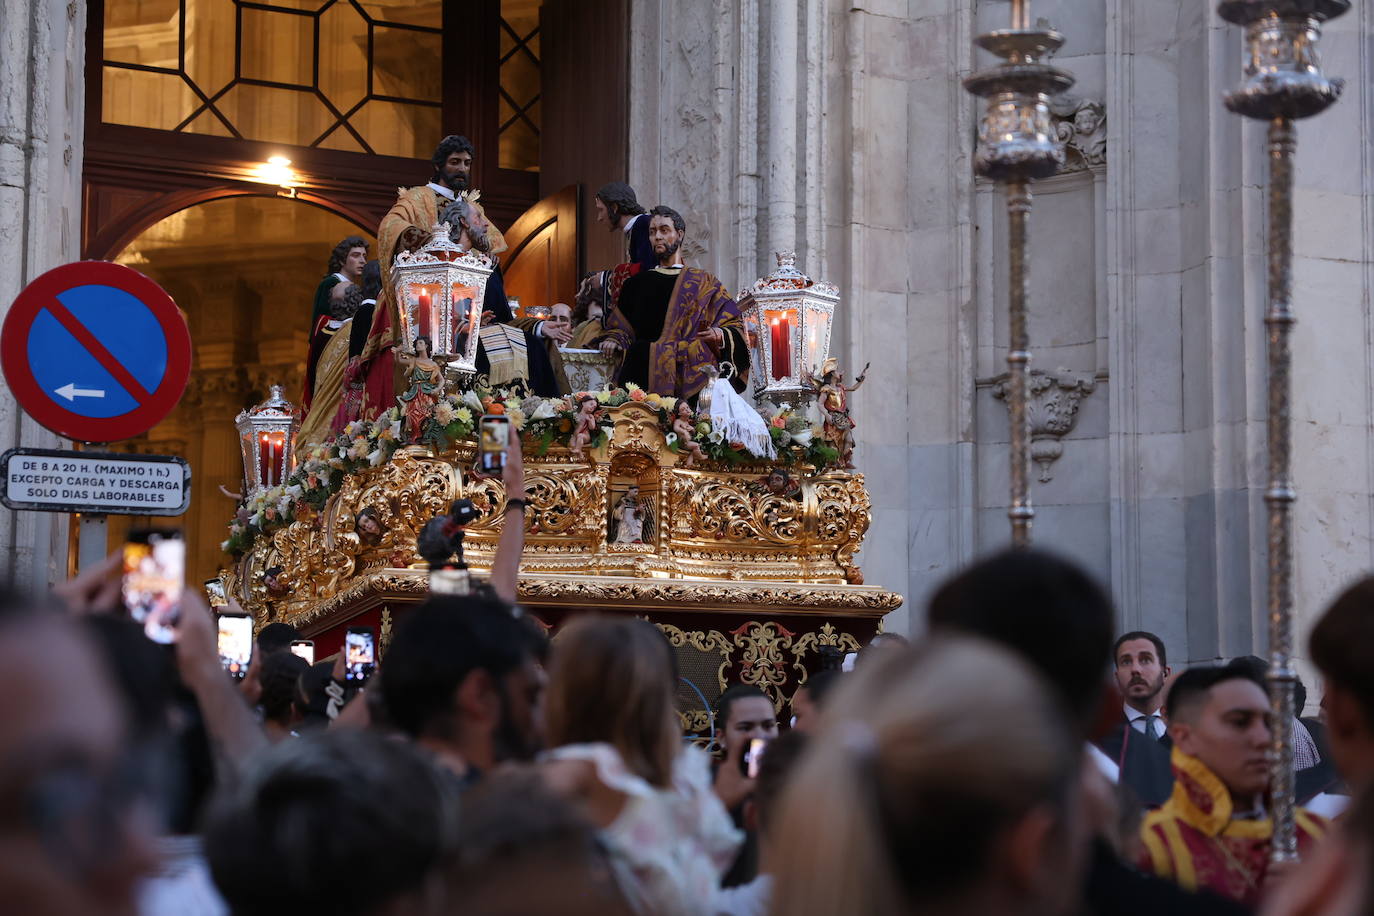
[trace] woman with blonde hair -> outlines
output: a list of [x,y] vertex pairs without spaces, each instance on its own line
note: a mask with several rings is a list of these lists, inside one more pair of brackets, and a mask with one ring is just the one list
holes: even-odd
[[946,638],[874,658],[831,698],[810,748],[785,792],[777,821],[772,913],[782,916],[816,916],[851,913],[875,916],[998,914],[1002,916],[1048,916],[1076,911],[1086,845],[1075,802],[1079,751],[1047,690],[1023,662],[991,644],[965,638]]
[[545,780],[556,793],[575,801],[600,832],[620,876],[623,890],[637,912],[660,914],[711,914],[720,876],[732,861],[741,838],[711,787],[709,761],[703,752],[684,743],[675,705],[676,677],[673,650],[655,626],[640,619],[585,616],[572,621],[554,640],[547,694]]

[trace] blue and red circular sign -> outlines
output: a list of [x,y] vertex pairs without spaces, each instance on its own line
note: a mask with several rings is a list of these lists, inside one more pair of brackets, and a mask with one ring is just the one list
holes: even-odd
[[140,435],[159,423],[176,405],[184,391],[191,367],[191,343],[186,321],[170,296],[151,279],[128,267],[105,261],[82,261],[58,267],[38,277],[22,291],[6,315],[0,334],[0,368],[19,405],[41,425],[69,439],[86,442],[111,442]]

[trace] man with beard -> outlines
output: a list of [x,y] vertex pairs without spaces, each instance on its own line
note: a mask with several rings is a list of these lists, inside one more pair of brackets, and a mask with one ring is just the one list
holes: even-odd
[[1157,635],[1143,631],[1133,631],[1120,636],[1115,643],[1113,661],[1116,683],[1124,700],[1122,720],[1099,742],[1099,747],[1119,768],[1121,782],[1130,787],[1145,805],[1152,807],[1165,803],[1172,791],[1173,777],[1169,759],[1171,744],[1161,712],[1164,696],[1164,685],[1170,673],[1165,645]]
[[388,720],[437,759],[466,788],[502,761],[530,759],[541,745],[543,692],[546,680],[541,658],[544,646],[540,635],[502,601],[482,596],[433,596],[399,623],[386,654],[380,677],[381,696]]
[[[399,252],[418,250],[431,240],[434,225],[442,221],[450,222],[454,238],[491,257],[493,261],[508,248],[503,236],[486,218],[475,192],[470,189],[475,147],[462,135],[449,135],[440,142],[431,160],[435,173],[428,184],[399,190],[397,202],[383,219],[378,230],[378,251],[382,274],[382,292],[360,360],[367,367],[363,416],[370,417],[393,406],[399,383],[394,351],[409,349],[410,341],[401,341],[401,326],[390,275],[392,265]],[[526,380],[538,395],[557,396],[557,386],[542,347],[529,345],[526,351],[533,351]],[[512,319],[498,262],[487,284],[483,306],[493,321],[507,325]],[[532,344],[539,335],[536,328],[524,336]]]
[[678,255],[687,230],[683,217],[663,204],[650,210],[650,237],[659,266],[626,279],[618,302],[607,320],[607,334],[599,346],[604,356],[623,355],[618,384],[635,383],[646,391],[681,399],[695,397],[709,382],[708,369],[729,361],[735,370],[730,382],[742,392],[749,373],[749,356],[738,306],[716,277],[699,268],[683,266]]

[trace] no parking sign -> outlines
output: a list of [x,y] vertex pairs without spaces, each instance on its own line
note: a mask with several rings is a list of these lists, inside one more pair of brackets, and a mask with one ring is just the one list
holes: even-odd
[[40,424],[64,437],[83,442],[108,442],[135,437],[156,425],[174,408],[184,391],[191,367],[191,343],[186,323],[171,297],[148,277],[114,262],[84,261],[58,267],[36,278],[18,297],[6,315],[0,337],[0,362],[4,376],[18,403]]

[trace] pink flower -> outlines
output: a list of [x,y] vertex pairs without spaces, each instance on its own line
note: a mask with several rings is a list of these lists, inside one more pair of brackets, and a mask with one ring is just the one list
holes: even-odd
[[776,428],[784,429],[786,425],[786,417],[779,415],[772,418],[771,425]]
[[644,401],[647,396],[645,392],[642,389],[636,388],[629,392],[630,399],[636,401]]

